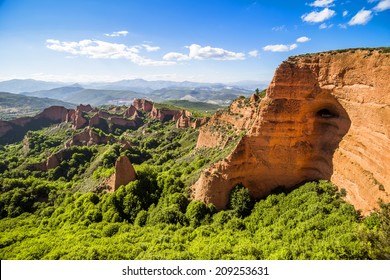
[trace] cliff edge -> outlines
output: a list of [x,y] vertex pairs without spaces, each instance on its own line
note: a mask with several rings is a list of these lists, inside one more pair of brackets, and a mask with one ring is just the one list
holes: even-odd
[[291,57],[282,63],[277,69],[267,91],[266,97],[262,99],[244,135],[230,155],[225,159],[215,163],[202,173],[199,179],[192,187],[194,199],[214,204],[217,208],[222,209],[226,207],[231,190],[240,182],[246,187],[254,198],[261,198],[280,188],[288,190],[305,181],[325,179],[346,190],[346,199],[365,214],[378,206],[378,199],[390,202],[390,55],[387,49],[361,49],[329,52]]

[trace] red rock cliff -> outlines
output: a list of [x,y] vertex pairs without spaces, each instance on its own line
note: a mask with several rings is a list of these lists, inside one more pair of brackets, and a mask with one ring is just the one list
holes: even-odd
[[110,186],[110,191],[116,191],[119,187],[123,185],[127,185],[130,182],[136,180],[136,174],[134,169],[130,161],[127,157],[123,155],[118,158],[115,164],[115,173],[110,177],[108,181],[108,185]]
[[309,180],[328,179],[340,188],[345,188],[347,192],[347,200],[366,213],[376,207],[378,199],[390,201],[390,89],[389,83],[390,63],[390,54],[379,50],[353,50],[344,52],[330,52],[289,58],[279,66],[267,91],[267,96],[261,101],[258,112],[253,117],[253,122],[248,127],[246,136],[242,138],[232,153],[224,160],[214,164],[204,172],[193,187],[193,198],[213,203],[220,209],[226,206],[231,189],[238,183],[242,183],[256,199],[264,197],[277,187],[289,189],[302,182]]
[[135,99],[133,102],[133,106],[138,110],[146,112],[150,112],[151,111],[153,107],[153,103],[150,101],[143,99]]

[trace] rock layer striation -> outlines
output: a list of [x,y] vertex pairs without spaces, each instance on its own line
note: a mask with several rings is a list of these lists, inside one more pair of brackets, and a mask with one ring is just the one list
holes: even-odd
[[[375,50],[359,50],[339,51],[291,57],[279,66],[267,91],[266,97],[262,99],[256,112],[249,121],[245,122],[246,133],[229,156],[225,159],[215,163],[202,173],[199,179],[193,186],[193,198],[209,203],[213,203],[218,209],[226,208],[231,190],[240,182],[246,187],[254,198],[261,198],[280,188],[288,190],[305,181],[324,179],[330,180],[337,186],[346,190],[346,199],[366,214],[378,206],[378,199],[390,202],[390,88],[389,84],[390,72],[390,54],[381,49]],[[219,143],[216,141],[199,139],[198,143]],[[208,131],[206,126],[202,131]]]

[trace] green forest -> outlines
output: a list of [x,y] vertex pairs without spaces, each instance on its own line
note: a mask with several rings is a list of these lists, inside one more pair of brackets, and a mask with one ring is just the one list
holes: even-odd
[[[290,192],[278,192],[258,201],[253,200],[244,185],[237,185],[231,193],[228,209],[218,212],[214,205],[191,200],[190,186],[195,182],[203,168],[227,155],[241,136],[232,136],[231,142],[224,150],[212,149],[195,149],[198,130],[193,128],[177,129],[174,122],[162,122],[145,118],[145,124],[136,130],[118,130],[109,135],[119,141],[100,145],[64,147],[64,143],[76,132],[67,124],[54,125],[37,131],[29,131],[21,142],[0,146],[0,259],[35,259],[109,259],[113,260],[126,259],[179,259],[183,260],[206,259],[281,259],[390,259],[390,205],[381,203],[381,208],[365,217],[344,201],[345,191],[341,186],[336,187],[327,181],[308,182]],[[115,160],[122,155],[126,155],[133,164],[137,174],[137,179],[111,193],[100,190],[99,185],[114,172]],[[62,150],[64,156],[59,165],[46,171],[32,170],[33,166],[46,160],[48,156]],[[120,140],[128,140],[133,144],[126,148],[119,144]],[[97,133],[106,134],[97,128],[93,128]]]

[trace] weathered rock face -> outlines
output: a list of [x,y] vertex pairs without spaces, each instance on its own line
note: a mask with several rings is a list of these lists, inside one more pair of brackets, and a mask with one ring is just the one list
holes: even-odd
[[135,120],[131,120],[121,117],[110,117],[108,120],[112,125],[117,127],[132,128],[137,128],[137,123]]
[[29,130],[36,130],[54,124],[64,122],[69,114],[69,110],[64,107],[60,106],[52,106],[45,109],[39,114],[33,117],[24,117],[8,121],[0,121],[0,143],[3,144],[11,143],[17,141],[19,141],[23,139],[25,133]]
[[83,116],[83,112],[81,110],[77,109],[75,112],[75,117],[73,127],[74,129],[78,129],[82,128],[86,126],[88,122],[87,121]]
[[124,116],[128,118],[135,118],[139,117],[139,114],[136,108],[132,105],[129,107],[128,107],[124,113]]
[[70,111],[69,109],[65,119],[65,122],[70,123],[74,123],[75,119],[75,111],[74,109],[70,109]]
[[170,120],[176,121],[179,119],[182,114],[183,113],[179,110],[172,110],[164,108],[156,108],[154,105],[150,113],[150,117],[164,122],[165,121],[172,121]]
[[179,118],[177,119],[176,124],[176,128],[186,128],[191,127],[191,113],[185,110],[182,110]]
[[57,123],[64,122],[68,113],[68,109],[65,108],[61,106],[51,106],[51,107],[44,109],[43,112],[34,117],[36,119],[48,119],[52,121]]
[[187,128],[191,126],[191,120],[190,118],[185,116],[186,115],[181,115],[177,121],[176,124],[176,128]]
[[121,155],[117,160],[115,164],[115,172],[108,180],[107,184],[108,184],[110,188],[109,190],[113,192],[117,190],[120,186],[125,185],[126,185],[130,182],[136,180],[136,174],[134,169],[130,161],[127,156]]
[[82,146],[86,145],[89,146],[97,144],[106,144],[110,142],[115,142],[115,140],[113,137],[102,135],[100,135],[93,130],[89,126],[82,131],[81,132],[74,135],[71,140],[64,144],[68,148],[75,145],[76,146]]
[[83,112],[89,112],[93,110],[93,109],[90,104],[85,105],[81,104],[78,106],[77,105],[77,109],[78,109]]
[[208,148],[217,147],[224,148],[230,140],[230,134],[238,134],[245,131],[253,122],[258,111],[259,100],[255,100],[242,98],[238,98],[237,100],[233,101],[227,110],[221,111],[217,111],[208,122],[206,126],[203,126],[200,130],[196,148],[202,148],[206,147]]
[[12,130],[12,126],[10,122],[0,120],[0,137],[2,137],[2,136],[7,134],[8,132]]
[[153,105],[154,104],[150,101],[143,99],[135,99],[133,102],[134,107],[138,110],[146,112],[148,112],[152,111]]
[[195,129],[200,127],[204,125],[208,122],[210,118],[208,117],[201,117],[203,118],[199,118],[195,120],[195,121],[191,123],[191,127]]
[[390,87],[388,82],[390,70],[390,54],[378,51],[354,50],[354,51],[326,53],[290,58],[279,66],[267,91],[267,96],[261,101],[258,113],[254,115],[253,123],[247,126],[248,131],[228,158],[213,165],[203,173],[198,181],[193,187],[194,198],[215,204],[219,209],[226,207],[231,189],[240,182],[247,187],[253,197],[258,198],[264,197],[277,187],[289,189],[307,180],[329,179],[340,188],[345,188],[347,192],[347,200],[366,213],[376,207],[379,198],[390,202]]

